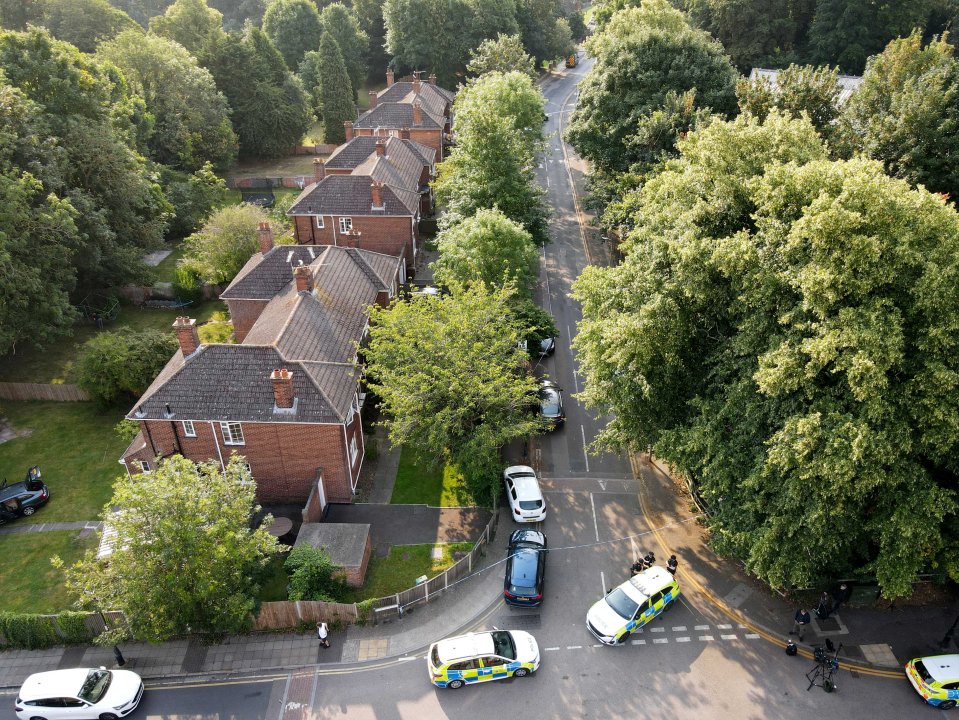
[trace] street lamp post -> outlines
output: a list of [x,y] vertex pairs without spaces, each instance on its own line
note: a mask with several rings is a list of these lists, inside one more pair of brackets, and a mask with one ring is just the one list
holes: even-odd
[[947,650],[952,642],[955,631],[959,623],[959,616],[957,616],[955,620],[939,644],[939,649],[943,651]]

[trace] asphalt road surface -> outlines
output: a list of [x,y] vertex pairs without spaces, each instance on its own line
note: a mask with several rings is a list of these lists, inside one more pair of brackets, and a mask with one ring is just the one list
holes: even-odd
[[536,636],[542,653],[541,671],[528,678],[499,681],[454,691],[435,689],[428,680],[424,654],[365,667],[309,669],[255,682],[215,683],[191,687],[151,687],[134,718],[274,720],[301,720],[333,718],[426,720],[436,718],[626,718],[719,720],[841,718],[902,719],[932,716],[936,711],[925,707],[905,682],[840,671],[837,675],[838,691],[828,694],[818,687],[807,690],[811,661],[792,657],[730,620],[688,591],[673,608],[620,648],[600,647],[584,626],[585,611],[606,589],[626,578],[631,560],[653,545],[637,501],[637,487],[626,458],[587,452],[603,421],[592,418],[572,396],[582,388],[569,342],[581,317],[578,305],[568,297],[572,283],[589,261],[600,261],[584,245],[571,182],[583,182],[574,157],[570,172],[559,135],[576,100],[576,83],[589,67],[588,59],[575,69],[550,78],[542,87],[547,98],[549,146],[538,172],[554,211],[550,245],[544,249],[539,298],[555,317],[561,333],[556,353],[536,370],[553,378],[566,390],[567,425],[536,443],[533,461],[540,468],[549,514],[541,526],[550,544],[544,605],[540,609],[513,610],[491,597],[490,609],[473,628],[524,629]]

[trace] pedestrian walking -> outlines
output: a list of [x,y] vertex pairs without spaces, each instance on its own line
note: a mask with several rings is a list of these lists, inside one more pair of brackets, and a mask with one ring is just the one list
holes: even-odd
[[666,566],[671,575],[675,576],[678,566],[678,562],[675,555],[671,555],[667,562]]
[[823,619],[827,619],[833,610],[834,609],[832,599],[828,592],[824,591],[821,596],[815,611],[818,618]]
[[851,587],[847,583],[842,582],[835,594],[835,603],[833,607],[833,613],[838,612],[841,605],[848,603],[851,597],[852,591]]
[[320,645],[325,648],[329,648],[330,646],[328,626],[325,622],[319,622],[317,625],[317,634]]
[[650,568],[655,562],[655,557],[653,552],[649,550],[643,559],[644,569]]
[[811,614],[805,609],[801,607],[796,613],[794,617],[794,624],[793,629],[788,633],[791,635],[797,635],[800,642],[802,642],[805,629],[811,621]]

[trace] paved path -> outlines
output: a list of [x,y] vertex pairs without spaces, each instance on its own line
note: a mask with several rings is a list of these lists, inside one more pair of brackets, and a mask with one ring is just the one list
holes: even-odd
[[103,524],[97,521],[77,521],[75,522],[53,522],[32,524],[22,523],[14,523],[10,525],[0,526],[0,535],[47,532],[68,531],[99,530]]
[[489,511],[481,508],[440,508],[423,505],[387,505],[358,503],[350,505],[331,504],[325,522],[344,523],[367,523],[371,525],[374,546],[382,552],[391,545],[463,542],[475,540],[482,532],[490,517]]

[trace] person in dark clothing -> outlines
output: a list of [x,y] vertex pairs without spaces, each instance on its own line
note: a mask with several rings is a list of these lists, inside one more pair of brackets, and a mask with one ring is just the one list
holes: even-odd
[[833,610],[833,603],[830,594],[824,591],[821,596],[818,604],[816,610],[817,617],[821,619],[827,619]]
[[644,556],[643,561],[644,565],[644,569],[650,568],[655,562],[654,552],[650,551]]
[[642,559],[637,559],[632,565],[630,569],[631,571],[631,577],[641,573],[644,568],[644,563]]
[[833,612],[838,612],[840,606],[849,602],[852,592],[851,586],[844,582],[839,587],[835,594],[835,603],[833,608]]
[[671,555],[667,562],[666,568],[670,573],[674,577],[678,567],[678,562],[675,555]]
[[802,608],[795,613],[793,630],[790,631],[789,635],[797,635],[800,642],[803,640],[803,635],[806,627],[811,621],[811,615],[806,609]]

